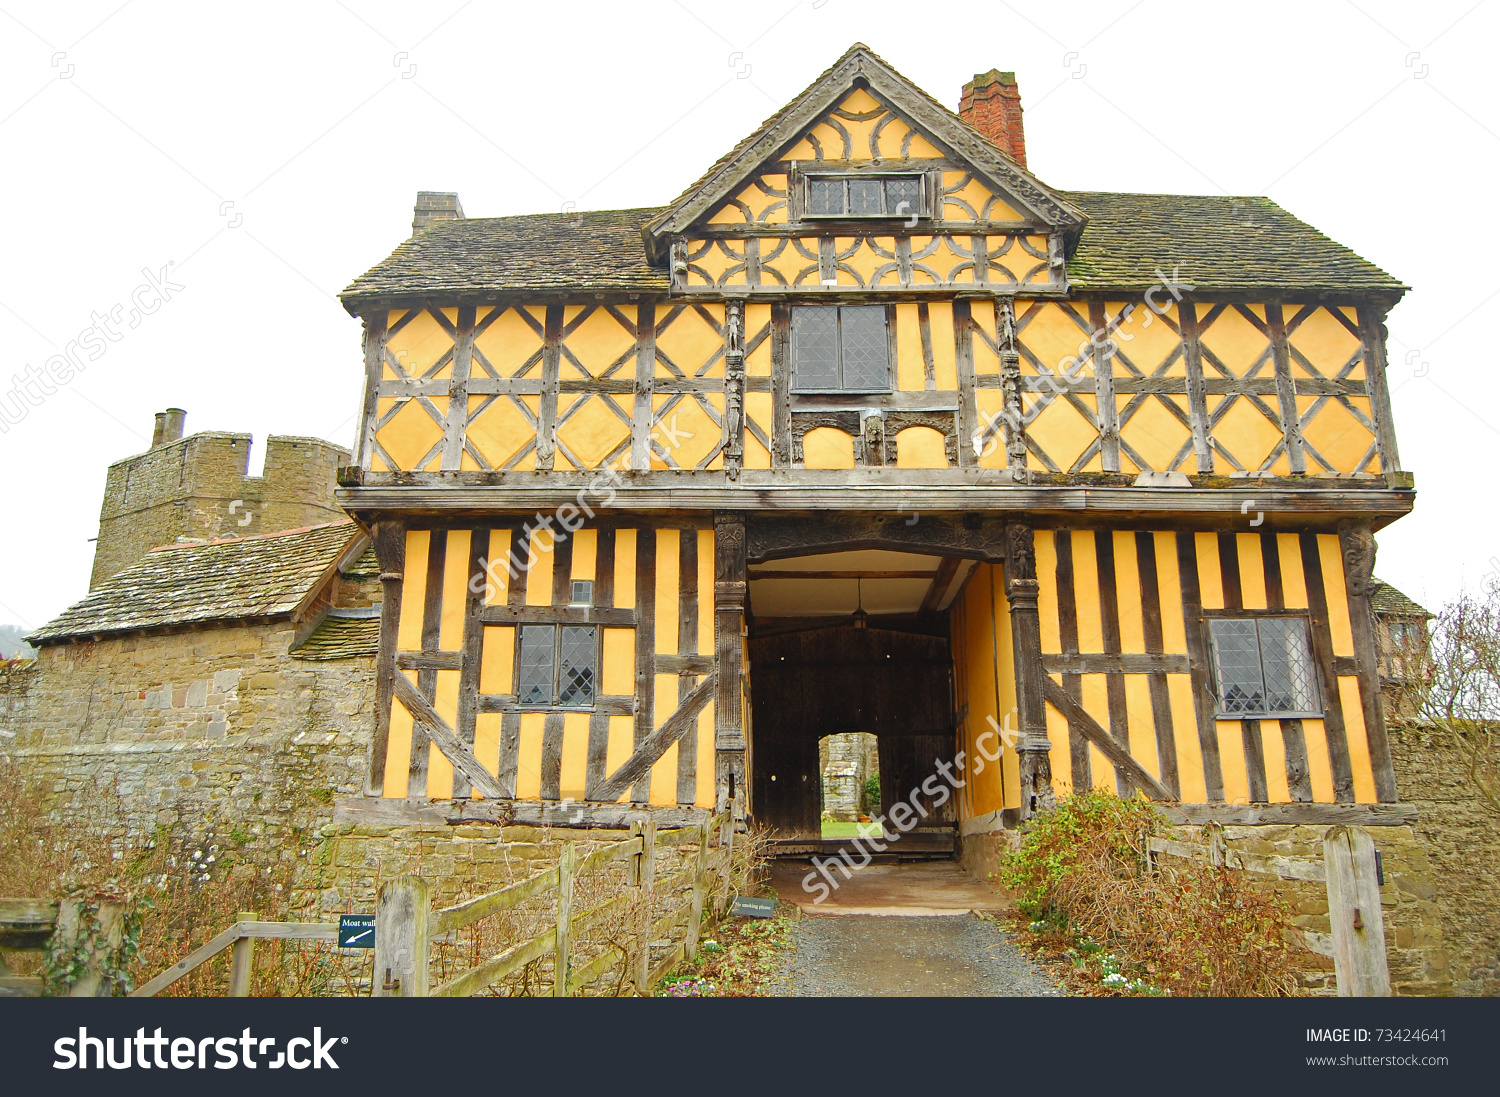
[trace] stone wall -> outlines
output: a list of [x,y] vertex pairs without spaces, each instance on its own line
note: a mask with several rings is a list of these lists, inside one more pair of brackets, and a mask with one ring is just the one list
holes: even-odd
[[91,588],[128,566],[152,548],[186,538],[207,539],[265,533],[344,519],[345,515],[334,499],[338,467],[349,460],[348,450],[318,439],[270,436],[262,477],[246,477],[252,440],[249,434],[202,432],[125,459],[110,466],[101,511]]
[[[1392,725],[1391,742],[1400,799],[1417,807],[1420,815],[1415,830],[1426,845],[1433,868],[1433,881],[1451,966],[1454,994],[1491,996],[1500,994],[1500,814],[1481,797],[1469,775],[1469,753],[1449,734],[1407,725]],[[1489,744],[1487,769],[1493,774],[1500,755],[1494,743]]]
[[878,738],[872,734],[857,732],[845,732],[825,736],[819,744],[821,783],[821,811],[823,816],[838,821],[855,821],[862,810],[863,790],[867,779],[878,771]]
[[25,774],[49,781],[54,811],[64,817],[92,818],[90,809],[113,797],[95,797],[96,788],[111,788],[118,798],[118,828],[137,841],[165,827],[176,844],[198,843],[206,834],[237,832],[248,860],[288,860],[307,855],[331,820],[334,797],[363,790],[374,695],[373,657],[313,663],[288,656],[290,624],[258,624],[51,646],[32,665],[0,675],[0,742],[0,748]]

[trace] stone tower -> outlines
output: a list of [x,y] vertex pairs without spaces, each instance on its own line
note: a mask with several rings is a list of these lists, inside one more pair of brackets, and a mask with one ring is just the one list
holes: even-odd
[[207,540],[272,532],[331,521],[345,516],[334,497],[338,468],[349,461],[349,450],[320,439],[270,435],[262,477],[247,476],[252,436],[246,433],[205,432],[183,437],[185,411],[176,408],[157,413],[151,449],[110,466],[101,511],[91,588],[124,569],[154,547],[186,540]]

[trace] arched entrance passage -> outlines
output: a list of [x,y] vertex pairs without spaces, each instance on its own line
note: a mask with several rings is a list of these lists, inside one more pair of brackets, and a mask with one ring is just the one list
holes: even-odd
[[[932,771],[935,759],[951,757],[954,751],[951,657],[947,637],[850,624],[751,638],[752,759],[753,794],[757,818],[774,828],[777,838],[821,839],[818,740],[832,732],[859,731],[878,737],[883,811],[897,798],[909,798]],[[932,810],[925,824],[952,827],[954,818],[952,801]]]

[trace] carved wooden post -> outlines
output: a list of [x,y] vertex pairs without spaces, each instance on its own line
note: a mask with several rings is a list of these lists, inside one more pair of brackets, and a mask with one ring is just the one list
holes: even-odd
[[430,901],[428,883],[420,877],[408,875],[383,883],[377,899],[372,997],[428,997],[428,958]]
[[1373,842],[1365,830],[1358,827],[1333,827],[1326,833],[1324,843],[1325,869],[1338,995],[1348,997],[1388,997],[1392,994],[1387,963],[1381,903]]
[[571,939],[571,921],[573,916],[574,882],[577,861],[576,846],[571,841],[564,844],[560,857],[554,965],[553,996],[564,997],[569,996],[569,959]]
[[1036,574],[1033,528],[1024,522],[1007,523],[1005,569],[1006,593],[1010,609],[1020,729],[1017,745],[1021,791],[1020,819],[1025,819],[1056,804],[1051,782],[1049,753],[1052,745],[1047,737],[1038,603],[1039,585]]
[[1021,389],[1020,355],[1016,348],[1014,307],[1010,299],[1000,301],[997,319],[999,325],[998,340],[1000,351],[1000,366],[1007,467],[1014,472],[1024,473],[1026,466],[1026,452],[1024,406]]
[[[255,938],[246,936],[240,938],[233,943],[228,997],[249,997],[251,993],[251,984],[253,972],[253,957]],[[261,920],[257,912],[237,912],[236,917],[239,922],[253,922]]]
[[716,811],[724,811],[732,796],[747,803],[745,751],[747,746],[744,729],[742,680],[743,654],[742,626],[747,586],[746,530],[744,515],[729,513],[715,514],[715,648],[717,677],[717,692],[715,702],[715,737]]
[[729,481],[737,480],[743,467],[744,441],[745,341],[744,301],[729,301],[726,306],[725,381],[725,400],[724,423],[725,434],[724,467]]
[[359,428],[357,449],[353,459],[354,467],[364,471],[370,470],[375,441],[375,431],[380,388],[384,375],[384,357],[387,332],[387,313],[383,308],[372,315],[364,317],[364,344],[365,380],[362,407],[362,420]]
[[[1372,599],[1374,588],[1373,570],[1375,561],[1376,545],[1370,522],[1362,520],[1344,520],[1338,527],[1344,569],[1362,710],[1378,801],[1395,803],[1397,795],[1392,758],[1381,698],[1378,645]],[[1327,683],[1329,689],[1336,688],[1336,683]]]
[[381,570],[380,577],[383,593],[376,664],[376,692],[374,708],[374,726],[369,752],[364,795],[381,797],[383,791],[388,737],[391,714],[397,637],[401,608],[405,559],[406,531],[403,522],[383,520],[375,524],[373,544]]

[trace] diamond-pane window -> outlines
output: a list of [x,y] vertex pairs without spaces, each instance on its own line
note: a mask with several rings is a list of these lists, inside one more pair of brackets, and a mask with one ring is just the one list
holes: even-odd
[[526,625],[519,628],[518,651],[517,697],[521,705],[550,705],[554,702],[555,679],[555,625]]
[[590,708],[597,697],[598,669],[597,629],[593,626],[523,625],[519,631],[517,661],[517,700],[520,705],[531,707]]
[[812,393],[860,393],[889,392],[891,388],[891,367],[885,306],[870,306],[795,306],[792,311],[793,391]]
[[594,703],[596,680],[596,631],[594,627],[564,626],[560,629],[559,656],[558,705],[566,707],[588,707]]
[[814,175],[807,178],[805,216],[815,218],[904,218],[929,216],[923,207],[923,190],[921,176],[915,173],[895,174],[848,173],[832,175]]
[[1315,677],[1308,643],[1306,619],[1299,617],[1216,618],[1209,622],[1221,717],[1321,716]]

